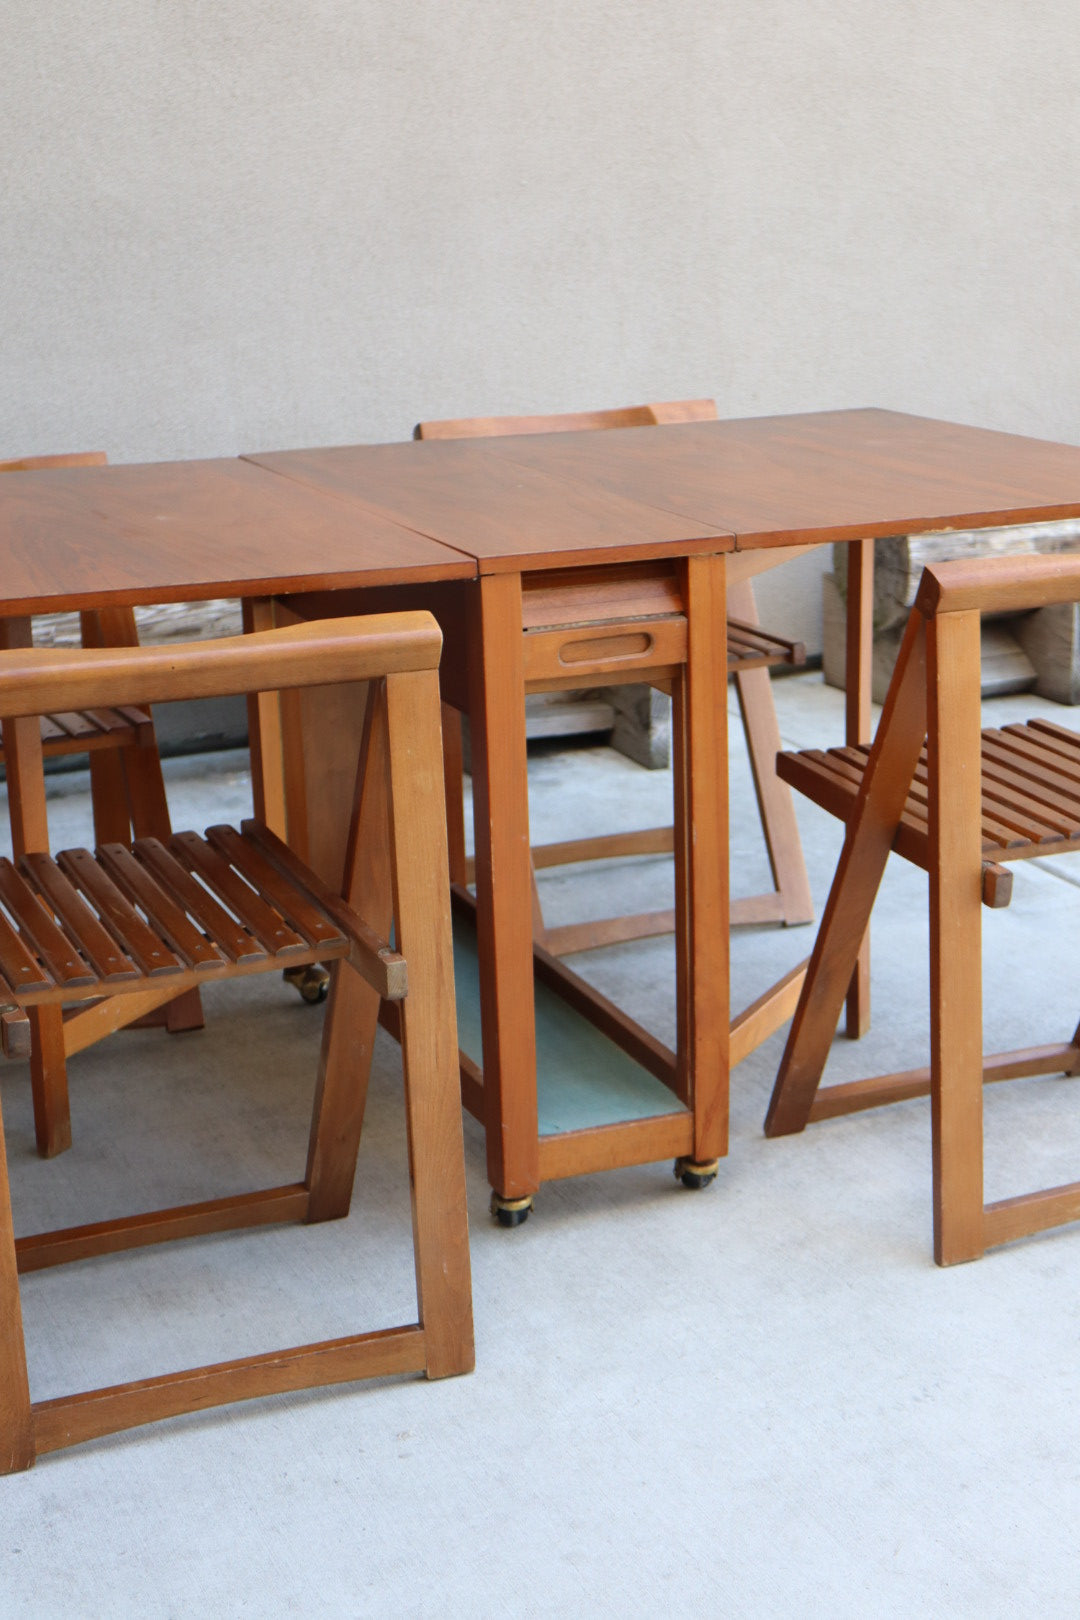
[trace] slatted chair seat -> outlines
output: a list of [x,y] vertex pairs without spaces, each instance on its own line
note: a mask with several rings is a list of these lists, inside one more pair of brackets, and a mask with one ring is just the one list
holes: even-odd
[[[369,978],[377,971],[379,994],[397,1000],[405,991],[405,960],[357,922],[355,916],[265,826],[250,820],[241,829],[214,825],[202,838],[191,832],[176,833],[165,843],[152,838],[105,846],[95,854],[83,849],[25,856],[16,864],[0,858],[0,997],[26,1007],[136,992],[171,977],[178,986],[352,956]],[[9,1012],[2,1025],[7,1054],[20,1056],[29,1046],[28,1025]]]
[[[982,732],[982,849],[985,862],[1003,863],[1080,848],[1080,736],[1053,722],[1038,719]],[[869,744],[849,747],[780,753],[776,768],[782,779],[846,824],[854,808],[871,753]],[[926,748],[922,749],[892,843],[895,852],[925,870],[929,870],[929,778]]]
[[[108,708],[48,715],[39,717],[43,751],[46,756],[91,752],[98,749],[121,746],[149,746],[153,739],[153,721],[148,710],[131,707],[124,709]],[[3,747],[0,743],[0,764],[4,761]]]
[[727,616],[727,652],[729,674],[755,668],[800,667],[806,663],[805,645],[801,642],[783,637],[760,626]]
[[[0,651],[0,715],[21,719],[77,701],[161,701],[357,682],[366,693],[367,710],[341,890],[334,892],[259,820],[97,848],[31,851],[0,864],[0,1024],[9,1053],[26,1046],[43,1016],[68,1001],[114,1011],[113,1029],[124,1022],[123,1006],[153,986],[172,992],[207,982],[328,960],[332,977],[303,1177],[284,1185],[14,1238],[2,1120],[0,1124],[0,1474],[28,1467],[39,1454],[167,1416],[273,1393],[404,1372],[441,1377],[470,1370],[474,1362],[439,721],[439,628],[427,613],[405,613],[299,626],[215,642],[154,648]],[[166,1241],[296,1220],[315,1223],[349,1214],[377,1017],[393,1001],[401,1037],[417,1298],[413,1319],[360,1333],[37,1402],[31,1400],[18,1280],[21,1273]]]
[[[1038,1075],[1080,1073],[1080,1027],[1068,1039],[991,1055],[982,1050],[981,905],[1000,908],[1010,903],[1013,862],[1080,850],[1080,733],[1046,719],[980,730],[980,613],[1019,610],[1080,600],[1080,560],[1070,557],[996,557],[926,568],[903,640],[873,746],[781,753],[777,769],[782,778],[846,823],[844,845],[770,1102],[765,1131],[772,1137],[802,1130],[807,1123],[928,1094],[931,1098],[935,1259],[942,1265],[975,1258],[992,1246],[1080,1218],[1080,1182],[983,1203],[982,1090],[984,1083]],[[930,1066],[821,1087],[829,1049],[890,850],[928,871],[930,894]]]

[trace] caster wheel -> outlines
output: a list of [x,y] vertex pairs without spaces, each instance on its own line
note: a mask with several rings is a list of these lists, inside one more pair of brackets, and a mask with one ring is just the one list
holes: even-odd
[[325,1001],[328,994],[329,972],[319,964],[306,964],[300,967],[283,970],[283,979],[296,988],[304,1002],[314,1005]]
[[701,1190],[714,1181],[718,1172],[719,1160],[698,1162],[686,1157],[676,1159],[674,1166],[674,1175],[687,1188],[693,1190]]
[[519,1199],[505,1199],[492,1192],[490,1204],[491,1213],[503,1228],[513,1228],[522,1225],[527,1219],[533,1203],[532,1196]]

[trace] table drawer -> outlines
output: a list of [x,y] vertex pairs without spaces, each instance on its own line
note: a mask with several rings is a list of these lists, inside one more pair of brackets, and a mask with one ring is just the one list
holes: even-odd
[[645,674],[665,675],[685,662],[687,650],[687,621],[682,615],[671,615],[656,620],[631,619],[525,632],[524,639],[524,675],[527,689],[541,682],[549,688],[553,682],[568,686],[588,686],[607,681],[638,680]]

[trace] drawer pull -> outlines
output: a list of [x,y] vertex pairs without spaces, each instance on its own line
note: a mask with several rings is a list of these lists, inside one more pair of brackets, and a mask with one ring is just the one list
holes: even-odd
[[654,645],[654,637],[643,631],[612,636],[592,637],[565,643],[559,649],[558,657],[561,664],[569,666],[582,663],[610,662],[628,659],[638,659],[648,654]]

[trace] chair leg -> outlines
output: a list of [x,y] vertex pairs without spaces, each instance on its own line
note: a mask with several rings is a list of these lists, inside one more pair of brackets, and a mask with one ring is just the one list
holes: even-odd
[[[45,1007],[30,1011],[31,1047],[31,1073],[36,1141],[41,1157],[53,1157],[72,1145],[62,1013],[60,1007]],[[16,860],[25,853],[46,852],[49,848],[41,731],[36,717],[4,720],[2,727],[7,774],[12,846]],[[0,625],[0,647],[31,646],[30,621],[10,621]]]
[[434,1378],[470,1371],[474,1364],[471,1293],[450,916],[442,779],[436,763],[440,757],[436,672],[389,676],[386,681],[394,900],[399,946],[408,961],[409,991],[400,1006],[418,1300],[425,1336],[427,1377]]
[[92,812],[95,843],[99,845],[117,842],[130,843],[131,825],[127,780],[122,754],[124,750],[110,749],[91,752],[89,761]]
[[[787,925],[810,923],[814,917],[813,904],[791,791],[776,775],[775,756],[782,746],[769,672],[764,668],[736,672],[735,685],[746,738],[758,807],[776,892],[780,900],[783,922]],[[735,617],[753,625],[759,622],[751,580],[729,584],[726,610]]]
[[29,1468],[36,1457],[25,1351],[3,1123],[0,1116],[0,1476]]
[[928,758],[930,851],[931,1083],[933,1150],[934,1246],[937,1264],[945,1265],[978,1258],[985,1249],[983,1175],[983,1064],[981,970],[981,830],[979,613],[940,614],[931,623],[928,640]]
[[[349,966],[341,962],[333,967],[311,1126],[306,1182],[309,1192],[308,1223],[345,1217],[350,1208],[380,1002],[377,992]],[[370,685],[358,764],[358,785],[348,840],[342,891],[354,909],[384,937],[389,937],[393,916],[393,898],[387,851],[389,847],[387,732],[385,695],[382,684]]]
[[866,931],[870,915],[926,732],[925,627],[911,622],[901,648],[894,680],[856,804],[848,822],[844,845],[774,1087],[765,1124],[766,1135],[775,1136],[800,1131],[805,1127]]
[[451,883],[463,886],[467,883],[463,789],[464,774],[462,724],[460,712],[445,702],[442,707],[443,752],[449,870]]
[[72,1139],[69,1098],[66,1071],[66,1053],[62,1010],[58,1005],[28,1009],[31,1034],[31,1076],[36,1140],[39,1153],[44,1159],[55,1156],[70,1148]]
[[775,757],[782,746],[768,669],[760,668],[736,673],[735,684],[748,748],[759,812],[776,890],[781,903],[783,921],[787,926],[813,922],[814,913],[810,887],[790,788],[775,773]]
[[[846,632],[845,741],[848,745],[870,743],[872,734],[873,611],[875,540],[867,539],[848,545],[848,602]],[[856,1041],[869,1032],[871,1017],[870,980],[870,939],[868,933],[863,939],[846,998],[846,1036]]]

